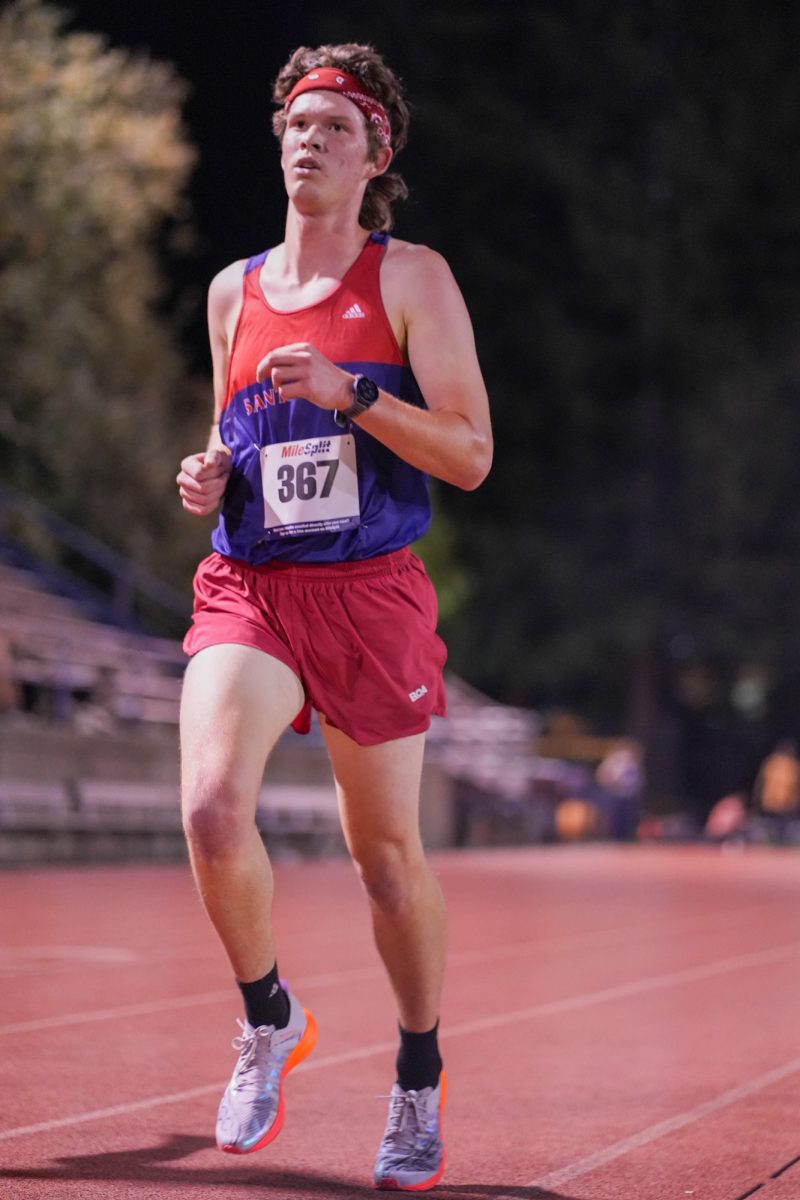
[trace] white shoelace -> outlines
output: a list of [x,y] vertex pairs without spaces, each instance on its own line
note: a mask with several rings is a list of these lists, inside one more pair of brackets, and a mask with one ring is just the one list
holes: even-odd
[[232,1047],[240,1052],[240,1058],[236,1070],[236,1077],[232,1087],[237,1093],[253,1089],[260,1092],[263,1082],[264,1066],[257,1061],[257,1052],[260,1041],[266,1040],[268,1052],[271,1039],[275,1031],[274,1026],[260,1026],[255,1029],[249,1028],[240,1018],[236,1020],[243,1032],[232,1039]]
[[436,1127],[435,1120],[429,1116],[424,1099],[416,1092],[412,1090],[399,1094],[392,1094],[378,1098],[390,1100],[390,1108],[384,1140],[391,1139],[397,1148],[407,1155],[424,1152],[428,1148]]

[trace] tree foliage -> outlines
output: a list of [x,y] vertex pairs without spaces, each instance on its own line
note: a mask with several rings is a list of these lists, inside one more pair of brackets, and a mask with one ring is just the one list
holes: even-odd
[[180,120],[186,88],[170,66],[109,48],[99,35],[64,32],[65,14],[39,0],[19,0],[0,15],[0,352],[0,459],[4,479],[52,506],[141,563],[164,571],[175,552],[176,521],[164,503],[178,456],[177,424],[187,405],[173,329],[161,310],[164,288],[157,243],[166,223],[179,228],[185,216],[184,188],[195,157]]

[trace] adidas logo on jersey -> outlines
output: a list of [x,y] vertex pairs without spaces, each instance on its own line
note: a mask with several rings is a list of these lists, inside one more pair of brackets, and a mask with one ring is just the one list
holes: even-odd
[[351,319],[364,318],[367,316],[358,303],[355,303],[342,315],[342,319]]

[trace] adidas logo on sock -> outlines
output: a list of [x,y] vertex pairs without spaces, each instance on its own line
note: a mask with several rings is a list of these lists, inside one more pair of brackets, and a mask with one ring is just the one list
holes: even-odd
[[348,319],[365,318],[366,316],[365,312],[363,311],[358,303],[354,303],[342,316],[342,319]]

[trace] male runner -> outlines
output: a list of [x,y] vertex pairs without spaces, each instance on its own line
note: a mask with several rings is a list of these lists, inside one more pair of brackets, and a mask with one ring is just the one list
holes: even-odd
[[288,200],[285,241],[267,253],[230,265],[213,280],[209,294],[209,324],[214,373],[215,416],[207,451],[184,458],[178,480],[183,505],[191,514],[208,515],[223,501],[211,555],[198,568],[181,718],[184,821],[194,876],[243,994],[246,1017],[234,1046],[241,1052],[218,1113],[217,1140],[221,1149],[242,1154],[269,1144],[283,1123],[282,1079],[312,1048],[317,1032],[311,1016],[279,981],[271,928],[272,873],[254,818],[266,757],[288,725],[307,729],[311,707],[317,711],[333,768],[346,843],[368,894],[376,943],[398,1002],[400,1045],[387,1126],[375,1166],[376,1187],[422,1190],[434,1186],[445,1168],[440,1126],[446,1086],[437,1040],[446,923],[443,899],[420,846],[418,810],[423,744],[432,713],[444,714],[443,645],[435,632],[436,599],[423,567],[407,547],[430,525],[427,474],[469,490],[478,486],[489,470],[492,448],[487,399],[464,301],[445,262],[428,248],[388,238],[392,201],[405,193],[405,184],[387,169],[406,139],[408,113],[399,81],[370,47],[350,45],[297,49],[275,81],[275,125]]

